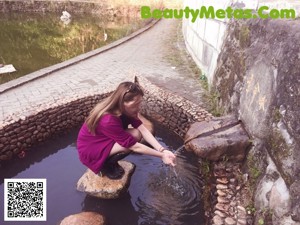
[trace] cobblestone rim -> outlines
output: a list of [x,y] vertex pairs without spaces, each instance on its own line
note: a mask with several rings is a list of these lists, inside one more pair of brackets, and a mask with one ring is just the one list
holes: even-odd
[[103,53],[124,43],[143,33],[154,26],[159,20],[152,20],[149,24],[133,33],[125,37],[99,48],[84,54],[75,57],[60,63],[41,69],[37,71],[16,79],[0,85],[0,94],[35,80],[46,76],[51,74],[52,73],[85,60],[97,55]]

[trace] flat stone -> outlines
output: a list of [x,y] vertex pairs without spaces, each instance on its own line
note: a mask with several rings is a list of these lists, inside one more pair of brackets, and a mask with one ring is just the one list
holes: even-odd
[[223,197],[227,195],[226,194],[225,192],[221,190],[217,190],[218,197],[219,196]]
[[194,152],[198,156],[209,160],[216,161],[220,160],[224,155],[230,160],[238,162],[243,160],[245,157],[246,151],[250,143],[249,138],[247,133],[241,124],[233,117],[226,117],[214,118],[208,122],[205,121],[192,124],[186,135],[185,140],[186,150]]
[[221,218],[225,218],[226,216],[226,214],[218,210],[216,210],[215,209],[214,214],[220,216]]
[[225,225],[235,225],[236,223],[236,222],[233,218],[229,217],[228,216],[225,220]]
[[129,187],[131,175],[133,174],[135,166],[131,163],[126,161],[119,161],[120,166],[122,166],[125,171],[125,173],[121,179],[116,180],[112,180],[105,176],[101,177],[97,175],[90,170],[88,169],[85,173],[79,180],[77,184],[77,190],[83,192],[84,192],[92,196],[104,199],[115,199],[119,197],[122,193],[126,192],[128,185]]
[[236,118],[230,115],[228,116],[227,116],[216,118],[211,119],[209,122],[197,122],[192,124],[187,134],[186,133],[185,141],[189,140],[197,136],[200,136],[209,132],[212,132],[222,127],[227,126],[232,124],[236,124],[238,121]]
[[216,215],[213,217],[213,223],[216,225],[223,225],[223,220],[220,216]]
[[229,205],[223,204],[221,203],[217,203],[215,207],[216,209],[222,212],[227,212],[229,209]]
[[218,202],[221,203],[229,203],[229,200],[224,197],[218,196],[217,199]]
[[105,218],[101,215],[97,213],[93,212],[82,212],[77,214],[71,215],[65,218],[61,221],[60,225],[99,225],[105,225]]

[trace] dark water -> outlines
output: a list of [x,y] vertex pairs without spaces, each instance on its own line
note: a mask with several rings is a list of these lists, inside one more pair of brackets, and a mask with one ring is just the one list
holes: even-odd
[[[0,14],[0,64],[13,64],[17,71],[9,74],[0,74],[0,84],[38,70],[58,63],[98,48],[123,37],[137,30],[148,22],[137,18],[115,18],[113,20],[103,17],[98,17],[90,15],[80,15],[72,14],[71,21],[67,24],[60,20],[61,13],[28,13],[16,12],[18,13]],[[108,34],[106,39],[104,33]]]
[[[77,133],[77,129],[70,133],[49,141],[26,154],[25,158],[12,161],[9,165],[2,166],[1,170],[0,191],[1,200],[0,205],[0,218],[1,224],[47,224],[51,225],[56,224],[66,216],[84,211],[91,211],[98,212],[105,216],[111,225],[183,225],[200,225],[205,223],[201,194],[201,182],[198,171],[198,166],[197,157],[182,150],[178,151],[177,163],[175,171],[171,168],[163,165],[160,159],[154,157],[141,155],[130,155],[125,159],[136,164],[136,169],[131,179],[131,182],[127,193],[119,199],[111,200],[103,200],[89,196],[76,190],[76,184],[86,169],[78,160],[75,142]],[[47,178],[47,222],[3,222],[3,182],[4,178]],[[173,150],[179,147],[182,143],[179,138],[161,127],[156,127],[157,137],[162,144]]]

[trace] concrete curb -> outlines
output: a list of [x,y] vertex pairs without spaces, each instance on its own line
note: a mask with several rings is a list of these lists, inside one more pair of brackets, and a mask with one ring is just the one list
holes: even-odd
[[82,54],[73,58],[57,64],[47,67],[37,71],[16,79],[0,85],[0,94],[30,82],[46,76],[52,73],[85,60],[97,55],[98,55],[118,46],[138,36],[154,26],[159,20],[152,20],[147,26],[142,28],[131,34],[114,42],[94,50],[84,54]]

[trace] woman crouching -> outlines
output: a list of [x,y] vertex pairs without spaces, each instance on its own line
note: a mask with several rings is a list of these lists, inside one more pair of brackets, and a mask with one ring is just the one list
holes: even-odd
[[[96,105],[87,118],[80,130],[77,141],[77,145],[80,161],[96,174],[104,175],[112,179],[119,179],[124,175],[124,170],[118,163],[118,161],[128,155],[132,151],[137,153],[160,157],[165,164],[175,166],[175,155],[170,151],[161,146],[161,145],[146,127],[142,123],[138,116],[144,93],[138,84],[130,82],[122,82],[117,88],[108,98]],[[152,148],[140,143],[141,137],[152,146]],[[130,123],[133,128],[127,128]]]

